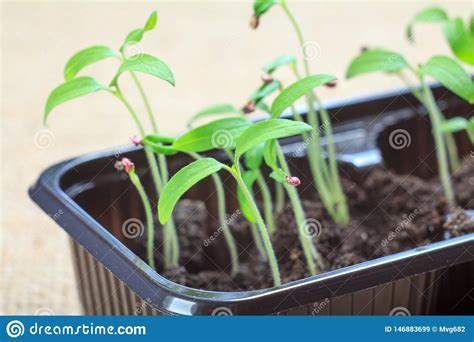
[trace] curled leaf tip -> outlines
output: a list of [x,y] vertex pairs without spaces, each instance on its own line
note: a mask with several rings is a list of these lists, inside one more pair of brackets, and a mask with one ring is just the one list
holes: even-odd
[[250,20],[250,27],[253,29],[257,29],[259,25],[259,17],[257,15],[253,14]]
[[255,103],[253,101],[249,101],[243,106],[242,110],[245,114],[249,114],[255,111],[256,107],[255,108]]
[[119,171],[124,171],[127,173],[129,173],[135,169],[135,165],[134,164],[130,159],[126,158],[122,158],[122,160],[116,162],[114,166]]
[[337,83],[334,79],[333,81],[328,82],[324,84],[325,86],[329,88],[333,88],[337,86]]
[[138,146],[144,145],[143,144],[141,138],[136,135],[134,135],[130,137],[130,139],[133,145]]
[[274,78],[270,75],[272,74],[267,73],[263,73],[265,74],[262,74],[261,79],[264,84],[266,84],[270,83],[274,81]]
[[288,184],[292,186],[297,187],[301,184],[301,180],[298,177],[294,176],[286,176],[285,178]]

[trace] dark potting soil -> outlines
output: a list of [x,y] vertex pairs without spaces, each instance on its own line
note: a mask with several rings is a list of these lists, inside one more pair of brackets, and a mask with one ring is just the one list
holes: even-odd
[[[427,181],[413,176],[397,175],[382,168],[374,168],[360,186],[343,178],[343,187],[348,199],[352,221],[346,226],[334,224],[316,196],[313,200],[303,200],[307,221],[307,231],[314,240],[315,245],[324,263],[319,272],[325,272],[420,246],[451,237],[474,232],[474,220],[466,215],[462,209],[474,208],[474,157],[465,161],[453,176],[453,183],[459,207],[451,208],[443,197],[437,178]],[[180,243],[180,267],[163,271],[162,255],[157,251],[155,260],[160,274],[177,283],[194,288],[218,291],[241,291],[272,287],[271,274],[267,263],[259,253],[251,237],[249,223],[239,214],[229,218],[229,225],[238,245],[240,269],[237,275],[231,278],[228,253],[222,235],[207,232],[208,220],[204,204],[198,201],[183,200],[178,204],[174,215]],[[282,213],[277,216],[277,229],[272,238],[279,265],[283,284],[309,276],[299,238],[291,206],[288,202]],[[155,236],[155,249],[162,252],[162,226],[157,226]],[[146,241],[142,240],[135,249],[146,261]],[[209,240],[209,234],[217,235],[213,241]]]

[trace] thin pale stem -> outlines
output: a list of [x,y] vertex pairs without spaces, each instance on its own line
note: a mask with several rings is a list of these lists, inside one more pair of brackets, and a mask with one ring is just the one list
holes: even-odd
[[[443,134],[445,136],[448,153],[450,166],[452,172],[456,171],[460,164],[457,146],[452,133],[448,132]],[[415,86],[412,83],[406,75],[402,71],[398,73],[399,76],[411,92],[419,102],[427,107],[423,93]],[[409,69],[415,74],[415,76],[419,78],[418,74],[416,70],[412,68]],[[444,115],[440,112],[443,120],[444,120]]]
[[[217,194],[218,214],[219,223],[224,235],[225,240],[229,250],[231,261],[231,275],[234,276],[238,273],[239,269],[238,251],[236,244],[229,227],[226,217],[226,202],[223,184],[221,179],[218,174],[212,174],[212,178],[216,189]],[[190,151],[189,155],[197,160],[203,158],[198,154]]]
[[153,218],[152,209],[146,193],[141,182],[139,178],[136,174],[134,170],[129,171],[129,177],[131,181],[134,185],[139,195],[143,205],[145,212],[146,219],[147,225],[147,252],[148,264],[155,270],[154,255],[154,233]]
[[268,260],[265,248],[262,241],[262,237],[260,235],[258,228],[256,224],[252,222],[249,222],[251,232],[253,240],[254,240],[257,250],[264,260]]
[[[307,150],[307,155],[313,180],[316,188],[326,209],[333,218],[336,215],[334,211],[333,201],[333,197],[326,184],[331,184],[329,181],[329,175],[323,155],[320,143],[320,136],[318,120],[313,106],[308,105],[309,112],[308,115],[308,122],[313,128],[310,138],[307,134],[303,135]],[[296,79],[301,79],[301,78],[296,69],[293,69]],[[293,117],[297,113],[295,108],[293,106]]]
[[[273,211],[273,203],[270,191],[266,183],[260,170],[256,170],[257,174],[257,184],[262,194],[264,213],[267,228],[271,237],[274,232],[276,227],[274,222]],[[235,159],[232,151],[226,149],[226,152],[231,160]]]
[[[170,246],[164,248],[169,249],[170,261],[171,259],[170,265],[177,266],[179,262],[179,244],[175,224],[172,217],[165,226],[166,233],[169,237],[168,241],[169,241]],[[134,72],[131,72],[131,76],[135,83],[142,99],[144,103],[149,120],[154,134],[159,134],[158,126],[153,113],[150,103],[142,85],[139,79]],[[162,154],[158,154],[158,163],[162,184],[167,184],[169,177],[166,156]]]
[[[169,220],[165,225],[165,229],[163,230],[164,260],[165,269],[172,266],[177,266],[179,257],[178,250],[173,248],[176,253],[172,256],[172,241],[170,236],[170,232],[175,231],[174,222],[173,220]],[[163,181],[160,175],[157,162],[151,149],[151,148],[145,146],[144,149],[147,160],[149,164],[153,180],[157,194],[161,194],[163,187]],[[143,127],[136,113],[133,108],[123,95],[118,86],[117,89],[114,93],[117,98],[122,102],[130,113],[142,138],[146,135]]]
[[[309,110],[308,117],[308,121],[313,128],[313,130],[318,136],[316,141],[311,141],[308,149],[311,154],[313,148],[317,154],[320,161],[320,165],[323,174],[324,173],[326,165],[320,149],[314,145],[319,145],[319,121],[313,107],[312,97],[316,100],[321,118],[324,123],[323,129],[325,130],[328,143],[328,149],[330,189],[334,196],[328,195],[328,190],[323,181],[318,181],[316,177],[322,178],[318,175],[321,171],[317,171],[313,173],[316,182],[319,186],[320,194],[323,202],[329,202],[329,205],[325,205],[331,215],[336,222],[342,224],[347,224],[349,220],[348,209],[344,193],[343,193],[337,166],[337,162],[335,154],[335,148],[332,135],[332,129],[328,113],[315,93],[311,93],[312,96],[307,96]],[[288,7],[285,0],[281,0],[280,3],[283,10],[289,19],[292,26],[295,32],[303,54],[303,63],[305,75],[310,77],[310,70],[309,63],[304,53],[304,49],[305,41],[300,27],[296,19]]]
[[[310,235],[305,233],[305,228],[307,223],[304,210],[296,188],[288,184],[284,184],[284,187],[289,197],[295,216],[296,226],[307,264],[311,275],[315,275],[317,273],[315,261],[315,257],[317,254],[316,249]],[[278,143],[276,145],[276,151],[280,165],[285,173],[290,175],[290,171],[285,156],[284,156]],[[321,258],[316,259],[321,262]]]
[[273,206],[271,194],[269,189],[260,170],[257,170],[257,183],[261,191],[263,203],[265,220],[270,236],[272,236],[276,229],[274,221],[274,217]]
[[236,159],[232,173],[243,193],[256,219],[259,230],[265,249],[273,278],[274,286],[281,286],[281,279],[277,260],[273,248],[269,233],[264,221],[253,198],[244,181],[242,178],[238,161]]
[[283,212],[284,208],[284,203],[285,197],[283,189],[283,185],[279,182],[278,181],[274,181],[275,187],[275,195],[276,199],[275,208],[275,212],[279,214]]
[[422,79],[423,94],[429,115],[432,127],[432,131],[436,146],[436,152],[438,164],[439,174],[444,193],[447,199],[450,204],[455,204],[455,199],[450,177],[447,156],[447,151],[441,125],[442,123],[442,116],[440,111],[437,106],[430,89]]

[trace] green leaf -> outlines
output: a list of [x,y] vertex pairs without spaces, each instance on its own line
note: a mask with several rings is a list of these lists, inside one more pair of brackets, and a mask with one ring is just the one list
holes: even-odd
[[458,17],[447,22],[444,27],[443,31],[453,53],[462,61],[470,65],[474,65],[474,38],[468,28],[464,24],[462,18]]
[[217,120],[192,129],[177,139],[172,146],[175,150],[186,152],[202,152],[214,149],[233,149],[234,147],[236,138],[251,124],[246,118],[238,117],[240,118],[226,118]]
[[137,58],[129,59],[125,60],[121,65],[119,69],[111,83],[111,87],[117,84],[118,77],[125,72],[139,72],[151,75],[161,79],[165,81],[174,86],[175,82],[173,74],[169,68],[164,62],[157,58],[147,54],[139,55],[138,54]]
[[145,24],[143,28],[141,28],[135,29],[128,34],[124,42],[120,48],[120,50],[122,53],[126,45],[140,42],[142,40],[144,33],[151,30],[155,28],[157,21],[157,12],[153,11],[150,15]]
[[65,67],[64,73],[64,77],[66,81],[68,81],[73,78],[84,68],[89,65],[110,57],[118,57],[117,53],[108,47],[106,46],[93,46],[78,52],[71,57],[68,61]]
[[190,118],[188,122],[188,125],[190,125],[194,122],[200,119],[213,116],[227,114],[235,114],[241,116],[242,112],[234,107],[233,105],[229,104],[218,104],[208,107],[207,107],[197,113]]
[[252,125],[240,134],[236,141],[236,145],[235,158],[237,159],[246,152],[255,146],[265,142],[269,140],[282,138],[301,134],[304,132],[313,130],[311,126],[305,123],[284,119],[270,119],[264,121],[258,122]]
[[391,73],[399,71],[408,65],[404,57],[397,53],[392,51],[381,49],[374,49],[361,53],[360,55],[353,59],[346,73],[346,77],[349,78],[363,74],[374,72],[380,72]]
[[222,169],[225,165],[212,158],[202,158],[191,163],[176,173],[165,186],[159,198],[158,207],[158,211],[159,219],[162,224],[166,223],[170,217],[175,206],[184,193],[188,191],[191,187],[203,179]]
[[264,160],[267,165],[273,170],[277,169],[278,168],[277,161],[277,157],[275,149],[275,146],[277,141],[275,140],[269,140],[265,142],[263,154]]
[[449,119],[442,122],[441,126],[443,131],[449,133],[455,133],[461,131],[466,130],[468,125],[468,121],[465,118],[461,117],[455,117],[450,119]]
[[150,15],[144,27],[144,30],[147,31],[153,30],[155,28],[157,21],[157,11],[153,11]]
[[159,135],[148,135],[142,140],[142,144],[151,148],[156,154],[173,155],[179,152],[171,147],[171,146],[163,144],[171,144],[177,139],[175,138]]
[[148,135],[142,140],[145,141],[156,143],[161,143],[170,144],[174,143],[177,139],[175,137],[163,136],[165,135],[151,134],[153,135]]
[[277,0],[255,0],[253,5],[254,13],[257,17],[259,17],[270,9],[273,5],[277,4]]
[[311,91],[314,88],[336,79],[337,78],[331,75],[321,74],[315,75],[309,76],[294,83],[283,90],[275,99],[272,104],[271,109],[271,114],[273,118],[277,118],[282,114],[284,110],[290,106],[300,98]]
[[474,103],[474,86],[470,75],[454,60],[445,56],[433,56],[426,64],[421,67],[421,72],[425,75],[429,75],[454,93],[470,103]]
[[428,23],[443,22],[448,20],[448,17],[446,13],[443,8],[437,7],[431,7],[422,10],[416,14],[407,27],[406,31],[407,35],[407,39],[412,42],[414,41],[413,34],[413,25],[416,23]]
[[265,103],[261,101],[257,103],[256,104],[256,108],[257,108],[267,113],[271,112],[270,111],[270,110],[269,106]]
[[287,178],[287,174],[280,168],[277,168],[270,173],[270,177],[277,181],[278,182],[285,184],[287,183],[286,176]]
[[245,161],[245,165],[251,170],[255,170],[259,169],[262,163],[263,157],[263,155],[264,143],[257,145],[245,153],[244,157]]
[[280,88],[280,84],[282,84],[278,81],[274,80],[274,81],[264,84],[255,92],[248,98],[253,101],[257,104],[259,103],[268,96],[272,94],[272,93]]
[[[256,219],[250,206],[244,194],[240,187],[237,187],[237,197],[240,209],[243,215],[249,222],[256,223]],[[248,189],[253,196],[253,185],[256,180],[258,174],[253,170],[249,171],[242,172],[242,178]]]
[[294,55],[283,55],[281,56],[265,65],[264,65],[263,69],[266,73],[270,74],[274,72],[275,70],[281,66],[282,66],[295,63],[296,59]]
[[108,89],[102,85],[92,78],[87,76],[75,78],[60,85],[53,90],[50,94],[47,100],[44,113],[44,124],[46,124],[49,115],[52,110],[59,105],[63,103],[82,96],[102,90],[103,89]]

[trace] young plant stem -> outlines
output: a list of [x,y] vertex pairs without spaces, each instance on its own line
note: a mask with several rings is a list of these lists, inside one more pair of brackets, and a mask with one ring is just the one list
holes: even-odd
[[256,170],[257,174],[257,178],[256,180],[258,185],[261,190],[264,210],[264,214],[265,220],[270,236],[272,236],[275,231],[275,226],[273,214],[273,206],[271,194],[269,189],[260,170]]
[[[170,246],[164,247],[168,252],[170,260],[170,265],[177,266],[179,262],[179,243],[174,220],[171,217],[164,229],[168,231],[163,233],[170,237],[165,241],[169,241]],[[148,98],[145,93],[144,89],[139,79],[134,72],[131,72],[131,75],[137,88],[144,103],[149,120],[154,134],[159,134],[158,126],[156,121],[150,104]],[[166,156],[162,154],[158,154],[158,163],[162,184],[166,184],[169,179],[168,168],[166,158]]]
[[[312,135],[310,138],[307,134],[303,136],[307,145],[307,157],[309,162],[310,168],[316,189],[320,195],[321,200],[331,217],[335,218],[337,216],[334,208],[334,201],[333,196],[327,184],[331,184],[329,178],[329,174],[320,144],[320,140],[319,123],[313,106],[309,105],[308,122],[313,128]],[[298,117],[296,109],[292,106],[292,112],[293,116],[302,120],[301,116]],[[293,69],[296,77],[301,80],[300,76],[295,69]]]
[[[238,252],[236,244],[229,227],[226,217],[226,202],[224,189],[222,181],[218,174],[212,174],[212,178],[216,189],[217,197],[218,211],[218,215],[219,223],[224,235],[225,240],[229,250],[231,261],[231,275],[234,276],[238,273],[239,269]],[[192,152],[187,153],[192,157],[197,160],[202,158],[199,154]]]
[[[457,146],[453,136],[451,132],[443,133],[446,140],[446,144],[447,148],[451,172],[453,172],[457,170],[460,164]],[[402,81],[403,81],[410,91],[421,104],[427,107],[425,99],[422,93],[418,90],[416,86],[414,86],[405,74],[401,70],[398,74]],[[410,65],[409,69],[417,76],[417,71],[412,67]],[[445,119],[441,112],[442,120]]]
[[253,239],[258,252],[265,261],[268,259],[267,256],[264,245],[263,244],[262,239],[259,233],[258,226],[254,223],[249,221],[249,224],[252,236]]
[[256,219],[259,230],[260,235],[262,239],[265,249],[273,278],[274,286],[281,286],[281,279],[279,271],[278,264],[273,248],[269,233],[264,221],[253,198],[242,177],[240,169],[239,161],[235,160],[233,168],[229,168],[229,170],[236,180],[252,211]]
[[423,91],[424,102],[427,107],[427,110],[429,114],[432,127],[432,132],[434,137],[436,148],[436,152],[438,164],[439,174],[444,193],[449,203],[453,205],[456,204],[451,182],[448,164],[446,147],[441,125],[443,117],[438,107],[437,106],[431,91],[424,80],[422,78],[421,80]]
[[[257,170],[257,184],[262,194],[264,214],[267,227],[269,231],[270,237],[275,230],[275,226],[273,214],[273,203],[272,199],[271,194],[261,172],[262,171]],[[233,160],[234,158],[233,152],[230,150],[225,150],[230,159]]]
[[139,178],[133,169],[128,174],[131,181],[134,185],[141,199],[145,211],[147,226],[147,254],[148,264],[155,270],[154,255],[154,233],[153,218],[152,209],[146,193],[141,182]]
[[[164,256],[164,262],[165,268],[172,266],[177,266],[177,256],[171,256],[171,243],[169,233],[174,226],[173,220],[169,220],[165,226],[163,234]],[[162,192],[163,186],[162,178],[160,176],[158,166],[153,152],[150,147],[145,146],[144,149],[147,160],[149,164],[152,176],[156,191],[158,195]],[[136,125],[140,135],[143,138],[146,134],[144,129],[136,113],[130,104],[123,95],[118,85],[114,94],[125,106],[131,115]]]
[[[312,171],[314,180],[320,193],[323,202],[336,223],[346,225],[349,221],[349,213],[346,199],[342,189],[338,169],[332,132],[332,128],[327,110],[323,107],[322,103],[314,92],[307,96],[309,110],[308,117],[308,122],[313,128],[313,132],[318,135],[318,139],[313,139],[308,146],[309,154],[313,152],[319,153],[317,158],[320,158],[320,171],[316,170],[317,166],[315,161],[309,161],[313,164],[311,168],[314,172]],[[318,111],[324,124],[323,128],[326,134],[329,164],[329,181],[330,191],[333,195],[328,195],[328,190],[321,178],[320,173],[324,174],[326,166],[323,156],[315,145],[318,145],[319,135],[319,124],[313,104],[313,98],[318,106]],[[284,12],[287,16],[295,32],[303,54],[304,52],[305,41],[300,27],[297,21],[288,7],[285,0],[280,0],[280,4]],[[307,58],[304,56],[302,57],[305,75],[310,77],[310,70]],[[294,68],[298,79],[302,79]]]
[[282,213],[284,209],[284,201],[285,199],[283,186],[280,182],[276,181],[274,181],[275,187],[275,196],[276,200],[275,205],[275,212],[278,214]]
[[[317,272],[315,263],[315,259],[322,263],[322,259],[319,257],[311,237],[305,230],[306,224],[306,218],[304,210],[296,188],[288,184],[284,184],[284,187],[288,195],[294,211],[295,218],[295,222],[297,226],[299,238],[301,243],[310,274],[314,276]],[[277,142],[275,147],[279,163],[284,172],[289,175],[290,171],[285,157],[280,146]]]

